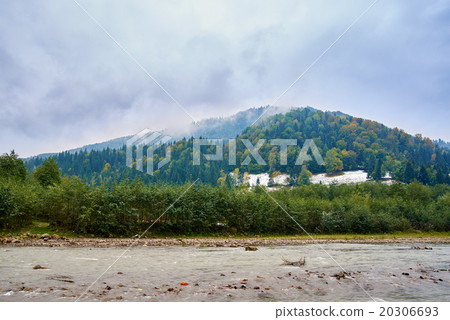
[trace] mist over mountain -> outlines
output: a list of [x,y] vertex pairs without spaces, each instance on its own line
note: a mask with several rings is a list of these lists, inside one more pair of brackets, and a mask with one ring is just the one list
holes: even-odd
[[291,108],[287,108],[272,106],[264,106],[266,107],[252,108],[239,112],[228,117],[208,118],[200,121],[190,127],[190,131],[180,138],[193,136],[192,137],[196,138],[202,137],[207,138],[222,138],[227,139],[234,138],[243,132],[244,129],[253,124],[272,115],[288,112]]
[[[161,132],[172,137],[170,141],[174,142],[184,138],[194,137],[195,138],[203,137],[210,138],[234,138],[243,132],[244,129],[260,118],[265,118],[273,114],[287,112],[290,108],[277,107],[271,106],[252,108],[237,113],[227,117],[220,117],[203,119],[195,123],[191,123],[189,127],[179,129],[176,133],[169,130],[164,130]],[[60,153],[66,152],[72,154],[83,151],[85,152],[98,151],[109,149],[121,149],[132,136],[132,135],[120,137],[105,141],[76,148],[70,149]],[[59,153],[44,153],[38,155],[26,158],[25,160],[29,160],[35,158],[47,159],[48,157],[57,155]]]

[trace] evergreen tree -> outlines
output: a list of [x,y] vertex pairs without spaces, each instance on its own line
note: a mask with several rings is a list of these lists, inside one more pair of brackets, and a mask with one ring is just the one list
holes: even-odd
[[378,182],[379,181],[380,181],[382,177],[382,173],[381,169],[382,165],[382,161],[379,159],[377,159],[376,163],[375,168],[372,175],[373,179]]
[[406,165],[403,177],[403,180],[407,183],[408,183],[412,182],[415,178],[415,174],[413,166],[411,163],[411,162],[408,161]]
[[425,185],[430,183],[430,178],[428,173],[424,165],[421,165],[420,170],[418,176],[418,181]]
[[368,161],[366,169],[367,173],[369,177],[373,177],[373,174],[376,167],[376,159],[374,155],[375,154],[371,154]]
[[436,183],[438,184],[442,184],[446,183],[446,181],[445,176],[440,168],[438,168],[436,174]]
[[234,187],[233,181],[232,180],[229,173],[228,175],[227,173],[225,180],[225,184],[229,189]]

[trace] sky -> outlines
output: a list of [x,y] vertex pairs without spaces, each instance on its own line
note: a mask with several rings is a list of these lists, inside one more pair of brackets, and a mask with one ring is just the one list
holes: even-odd
[[409,133],[450,141],[448,121],[450,115],[450,2],[435,0],[380,0],[277,101],[279,96],[370,6],[373,0],[289,1],[159,1],[77,0],[98,25],[72,0],[26,1],[3,1],[0,16],[0,154],[14,149],[22,157],[48,152],[57,152],[138,132],[144,128],[158,130],[184,127],[193,121],[209,117],[226,116],[249,108],[270,105],[285,107],[311,106],[323,110],[339,111],[403,129]]

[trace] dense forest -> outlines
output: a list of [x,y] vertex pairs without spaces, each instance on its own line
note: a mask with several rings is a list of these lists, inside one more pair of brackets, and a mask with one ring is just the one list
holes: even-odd
[[[0,229],[9,230],[30,224],[32,220],[48,221],[54,229],[100,236],[129,236],[140,232],[153,223],[152,234],[296,234],[300,232],[271,197],[281,204],[309,233],[389,233],[397,231],[450,231],[450,150],[420,135],[412,136],[397,128],[391,129],[379,123],[354,117],[338,112],[324,112],[310,108],[303,108],[265,118],[256,125],[248,127],[233,139],[223,140],[223,161],[207,161],[203,155],[199,166],[193,164],[194,138],[184,138],[157,148],[152,159],[155,164],[164,159],[168,147],[171,152],[171,161],[150,175],[126,166],[126,148],[61,153],[47,159],[33,158],[25,162],[13,152],[0,156]],[[364,168],[373,181],[358,184],[342,185],[311,185],[309,179],[312,173],[326,172],[331,174]],[[273,191],[260,186],[248,189],[243,178],[244,173],[271,173],[271,175],[286,173],[291,177],[290,185]],[[295,163],[307,139],[312,139],[325,161],[319,165],[314,159],[301,165]],[[270,139],[295,139],[298,143],[287,148],[287,158],[280,158],[280,148]],[[252,154],[249,164],[244,161],[250,154],[248,143],[259,146],[258,152],[265,164],[257,164]],[[205,145],[199,151],[204,155],[215,153],[217,145]],[[390,185],[378,183],[387,172],[397,181]],[[157,222],[157,218],[173,203],[173,207]],[[237,163],[229,163],[234,156]],[[175,201],[182,194],[182,199]]]
[[[430,185],[450,183],[450,151],[419,135],[412,136],[397,128],[391,129],[377,122],[354,117],[338,112],[325,112],[309,108],[303,108],[265,118],[256,125],[247,127],[244,132],[236,137],[236,164],[230,165],[230,139],[224,141],[224,161],[206,161],[203,156],[200,165],[193,165],[193,138],[184,138],[176,142],[169,143],[171,150],[171,161],[151,176],[125,166],[126,160],[126,149],[108,149],[100,151],[82,151],[74,153],[64,152],[54,156],[61,168],[63,175],[75,176],[92,185],[139,179],[146,183],[168,183],[181,185],[199,178],[201,182],[215,186],[230,179],[229,174],[234,171],[234,177],[240,177],[240,182],[244,173],[287,173],[291,175],[292,184],[298,183],[303,167],[295,164],[304,143],[307,139],[313,139],[325,161],[325,165],[320,165],[315,161],[309,161],[306,165],[307,172],[312,173],[327,172],[331,174],[341,171],[364,169],[373,180],[378,180],[388,172],[396,180],[408,183],[416,180],[420,183]],[[254,145],[265,139],[259,151],[266,164],[260,166],[254,159],[247,165],[242,164],[250,152],[243,142],[247,138]],[[287,149],[287,165],[280,164],[280,147],[270,143],[270,139],[296,139],[298,144]],[[33,158],[26,162],[28,170],[32,171],[45,160],[41,158]],[[165,157],[165,148],[161,147],[155,150],[153,161],[155,164]],[[202,154],[213,154],[217,146],[204,146],[201,150]]]
[[311,185],[288,187],[275,191],[269,191],[263,187],[248,188],[223,185],[216,187],[205,184],[186,185],[146,184],[138,180],[104,184],[93,186],[75,177],[62,177],[57,162],[52,158],[46,160],[29,176],[22,160],[14,152],[0,156],[0,229],[9,230],[30,224],[32,220],[48,221],[54,229],[98,236],[130,236],[143,231],[151,224],[155,223],[151,230],[152,235],[183,234],[187,235],[204,234],[230,235],[275,234],[298,234],[302,233],[271,197],[287,210],[309,233],[391,233],[397,231],[450,231],[450,186],[445,184],[429,186],[414,182],[389,185],[373,182],[337,186]]

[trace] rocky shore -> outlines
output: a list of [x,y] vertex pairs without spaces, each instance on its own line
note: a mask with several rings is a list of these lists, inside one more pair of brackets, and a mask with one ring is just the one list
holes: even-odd
[[365,237],[361,239],[321,239],[313,240],[309,239],[279,238],[273,238],[269,239],[263,238],[144,238],[140,239],[130,238],[85,238],[81,237],[73,238],[69,238],[56,235],[43,234],[43,235],[26,234],[18,237],[0,237],[0,246],[7,246],[21,247],[25,246],[48,247],[93,247],[102,248],[136,246],[150,246],[154,247],[179,246],[214,247],[241,247],[262,246],[285,245],[299,245],[317,243],[323,244],[328,243],[358,243],[362,244],[401,243],[411,243],[415,244],[426,243],[450,243],[450,238],[446,237],[434,237],[412,238],[401,237],[391,238],[371,238]]
[[[450,253],[450,246],[446,244],[407,243],[370,245],[366,244],[324,243],[322,247],[333,255],[333,260],[314,245],[290,246],[264,246],[258,244],[277,243],[288,243],[287,240],[242,239],[144,239],[132,250],[124,255],[125,247],[108,247],[92,248],[93,245],[124,245],[132,243],[133,239],[53,239],[46,237],[33,240],[48,246],[63,242],[73,246],[82,244],[90,247],[67,247],[63,248],[33,247],[22,247],[30,238],[1,247],[0,301],[116,301],[186,302],[191,301],[227,302],[250,301],[266,302],[271,301],[373,301],[450,301],[450,266],[447,257]],[[255,250],[241,248],[202,248],[198,246],[240,246],[250,243]],[[147,241],[147,245],[171,245],[171,247],[142,247]],[[195,246],[182,247],[184,241]],[[117,263],[111,264],[118,257],[122,257]],[[291,239],[289,243],[300,243]]]

